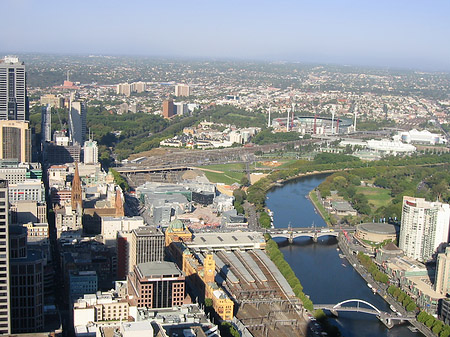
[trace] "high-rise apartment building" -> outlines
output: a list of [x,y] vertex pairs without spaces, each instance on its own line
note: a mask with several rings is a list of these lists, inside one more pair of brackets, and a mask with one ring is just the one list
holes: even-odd
[[97,142],[95,141],[89,140],[84,143],[83,151],[84,153],[84,160],[83,160],[85,164],[97,164],[98,162],[98,149]]
[[84,143],[86,132],[86,122],[87,108],[86,103],[76,98],[75,99],[75,95],[72,95],[70,100],[69,119],[69,128],[70,134],[73,144],[78,143],[81,147]]
[[438,247],[442,244],[448,242],[450,218],[450,205],[437,202],[429,202],[422,198],[417,198],[405,196],[403,200],[402,216],[399,243],[399,248],[405,252],[405,255],[420,261],[428,261],[435,254]]
[[450,294],[450,247],[446,247],[445,252],[438,254],[437,259],[435,277],[435,290],[441,294],[444,295]]
[[21,162],[31,162],[31,132],[28,121],[4,120],[0,120],[0,159],[15,159]]
[[122,84],[118,84],[116,88],[117,90],[116,89],[117,94],[121,95],[130,96],[131,94],[132,89],[132,85],[127,83],[120,83]]
[[0,61],[0,120],[19,120],[24,121],[28,119],[28,105],[26,85],[26,75],[24,63],[19,61],[17,57],[8,56],[1,60]]
[[9,258],[9,217],[8,206],[9,202],[8,193],[8,182],[4,180],[0,180],[0,253],[0,327],[0,334],[7,334],[11,333],[10,306],[10,281]]
[[146,91],[146,83],[141,81],[139,82],[137,82],[133,83],[133,91],[138,92],[136,93],[141,93],[145,91]]
[[186,97],[190,96],[191,92],[190,93],[190,88],[188,85],[184,84],[177,84],[175,87],[175,96],[180,97]]
[[130,259],[128,269],[129,272],[133,271],[135,265],[142,263],[150,262],[163,261],[164,257],[164,235],[161,230],[153,226],[146,226],[144,227],[140,227],[132,231],[130,250]]
[[170,118],[174,116],[174,105],[173,100],[169,99],[170,100],[164,100],[163,103],[163,117],[166,118]]
[[46,107],[42,107],[41,118],[41,141],[43,145],[46,142],[50,142],[51,140],[51,107],[52,106],[48,105]]

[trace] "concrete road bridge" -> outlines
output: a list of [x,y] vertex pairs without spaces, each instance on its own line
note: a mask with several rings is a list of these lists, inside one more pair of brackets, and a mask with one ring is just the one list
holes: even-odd
[[[372,304],[366,301],[358,299],[349,299],[343,301],[336,304],[315,304],[313,309],[319,309],[326,310],[330,311],[333,315],[338,316],[338,312],[358,312],[367,314],[374,315],[389,328],[392,328],[394,324],[394,321],[408,321],[415,320],[415,315],[404,316],[400,316],[394,313],[390,313],[382,311],[377,308]],[[353,304],[352,306],[348,306],[347,304]],[[360,306],[364,304],[364,307]]]
[[293,243],[293,239],[300,237],[307,237],[311,238],[315,242],[317,242],[317,239],[321,237],[330,236],[337,237],[342,231],[351,232],[355,231],[355,227],[347,227],[333,228],[331,229],[327,227],[323,228],[305,227],[299,228],[295,228],[290,226],[286,228],[272,228],[265,231],[270,234],[274,238],[285,238],[290,242],[288,243]]

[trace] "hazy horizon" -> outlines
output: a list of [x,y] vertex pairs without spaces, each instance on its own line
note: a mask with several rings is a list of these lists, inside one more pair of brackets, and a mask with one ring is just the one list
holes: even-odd
[[189,3],[176,1],[170,3],[138,0],[133,0],[125,3],[115,0],[104,3],[82,0],[74,4],[53,0],[42,1],[32,0],[5,0],[2,7],[15,15],[5,15],[0,27],[5,32],[0,38],[0,48],[6,53],[133,56],[142,56],[158,58],[237,60],[235,61],[276,61],[408,69],[431,71],[450,71],[450,46],[447,42],[450,29],[450,21],[446,18],[450,10],[450,2],[440,0],[429,3],[416,0],[408,1],[400,0],[393,3],[385,0],[374,2],[324,0],[315,2],[289,0],[276,2],[254,0],[242,2],[234,0],[223,3],[200,0]]

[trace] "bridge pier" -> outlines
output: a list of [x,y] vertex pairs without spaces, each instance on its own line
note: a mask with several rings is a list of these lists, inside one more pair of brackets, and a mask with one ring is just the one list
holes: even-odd
[[330,312],[333,316],[338,317],[338,311],[334,310],[330,310]]
[[292,244],[293,242],[293,233],[291,230],[288,240],[289,244]]
[[389,318],[386,318],[384,319],[378,316],[379,320],[389,329],[391,329],[394,325],[393,321]]
[[317,243],[318,239],[318,237],[317,232],[313,234],[315,235],[312,237],[313,241],[313,242]]

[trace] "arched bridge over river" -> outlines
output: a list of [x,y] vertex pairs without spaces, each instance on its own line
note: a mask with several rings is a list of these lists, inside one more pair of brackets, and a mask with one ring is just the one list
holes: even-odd
[[[326,310],[330,311],[333,315],[337,316],[339,312],[357,312],[374,315],[381,321],[389,328],[392,328],[394,324],[394,321],[406,321],[415,320],[415,315],[407,316],[401,316],[397,314],[380,311],[380,310],[370,303],[366,301],[358,299],[348,299],[336,304],[315,304],[313,309],[319,309]],[[354,304],[351,306],[346,304]],[[360,306],[364,304],[364,307]]]

